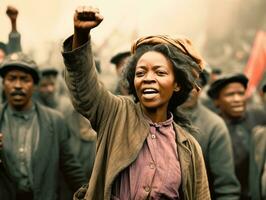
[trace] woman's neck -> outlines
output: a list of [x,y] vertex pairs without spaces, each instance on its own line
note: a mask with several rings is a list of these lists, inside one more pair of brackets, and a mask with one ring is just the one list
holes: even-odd
[[153,108],[147,108],[142,106],[142,109],[145,115],[154,123],[163,122],[167,120],[167,109],[161,108],[157,108],[151,109]]

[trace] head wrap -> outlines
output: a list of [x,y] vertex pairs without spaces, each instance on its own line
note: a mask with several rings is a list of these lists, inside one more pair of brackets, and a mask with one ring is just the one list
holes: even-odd
[[195,49],[192,44],[192,43],[189,39],[185,38],[176,38],[176,39],[169,37],[171,36],[163,35],[156,35],[154,36],[148,36],[137,39],[132,45],[131,48],[131,53],[134,54],[139,46],[143,45],[144,44],[155,44],[153,45],[160,44],[170,44],[181,50],[181,52],[190,57],[200,66],[201,70],[204,68],[204,61],[202,57],[200,55]]

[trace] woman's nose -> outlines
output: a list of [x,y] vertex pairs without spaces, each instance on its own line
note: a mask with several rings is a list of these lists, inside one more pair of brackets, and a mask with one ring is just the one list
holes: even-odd
[[148,72],[144,78],[144,81],[149,82],[156,80],[155,79],[154,74],[151,72],[149,72],[149,74]]

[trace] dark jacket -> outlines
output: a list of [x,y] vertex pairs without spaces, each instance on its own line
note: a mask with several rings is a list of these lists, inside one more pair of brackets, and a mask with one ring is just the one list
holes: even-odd
[[[248,155],[249,157],[247,166],[241,166],[241,169],[247,167],[249,175],[247,180],[248,184],[248,190],[251,200],[262,200],[261,182],[262,176],[263,167],[263,163],[265,160],[265,137],[264,132],[254,132],[253,129],[258,126],[266,124],[266,117],[264,112],[258,109],[250,108],[245,112],[245,117],[240,120],[236,121],[232,121],[226,120],[226,123],[230,133],[232,139],[237,133],[237,128],[240,127],[248,132],[249,136],[249,141]],[[233,145],[235,163],[236,165],[237,161],[242,155],[238,153],[236,153],[239,148],[239,143],[243,141],[236,141]],[[243,175],[238,177],[242,178]]]
[[240,196],[240,185],[236,177],[234,170],[234,166],[232,145],[230,136],[224,120],[216,114],[207,108],[199,102],[198,102],[194,109],[190,111],[189,116],[194,126],[199,129],[199,134],[194,133],[193,135],[199,143],[202,149],[205,160],[209,182],[211,194],[213,200],[238,200]]
[[[252,141],[251,143],[254,148],[254,149],[251,156],[254,160],[254,166],[253,170],[257,173],[252,174],[255,176],[251,181],[250,184],[252,184],[251,189],[252,193],[261,194],[260,200],[266,200],[266,126],[256,126],[252,131]],[[256,198],[259,199],[258,195]]]
[[[86,182],[85,174],[81,167],[80,163],[78,163],[69,145],[69,132],[66,125],[61,116],[58,112],[36,103],[36,107],[40,130],[38,148],[32,159],[33,186],[32,191],[33,189],[34,200],[56,200],[58,193],[58,183],[59,169],[61,169],[71,184],[74,191]],[[5,185],[7,187],[0,187],[0,194],[6,194],[0,199],[11,200],[15,199],[10,195],[16,193],[16,185],[11,176],[6,165],[4,156],[1,153],[1,167],[0,176],[2,176],[0,180],[0,186]],[[8,105],[4,105],[4,107],[0,109],[0,126],[2,122],[4,111]],[[6,133],[3,133],[3,138]]]

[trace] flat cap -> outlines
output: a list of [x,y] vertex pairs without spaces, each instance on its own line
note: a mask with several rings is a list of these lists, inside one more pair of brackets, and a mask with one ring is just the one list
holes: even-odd
[[58,70],[54,67],[49,66],[45,66],[45,67],[40,68],[41,75],[44,76],[48,76],[52,75],[53,76],[57,76],[58,74]]
[[116,54],[112,57],[110,61],[112,64],[116,64],[119,63],[120,60],[131,55],[130,51],[122,51],[124,52],[120,52]]
[[26,72],[32,75],[35,84],[37,84],[38,83],[40,78],[38,69],[37,65],[30,57],[25,54],[21,52],[16,52],[18,53],[13,53],[7,56],[1,64],[0,67],[0,74],[3,78],[5,76],[7,72],[11,70],[16,69]]
[[213,99],[217,99],[221,90],[230,83],[232,83],[236,82],[241,83],[247,89],[248,79],[244,74],[230,74],[228,75],[224,75],[219,78],[213,82],[210,86],[209,90],[207,92],[208,96]]

